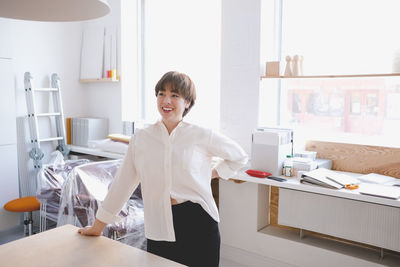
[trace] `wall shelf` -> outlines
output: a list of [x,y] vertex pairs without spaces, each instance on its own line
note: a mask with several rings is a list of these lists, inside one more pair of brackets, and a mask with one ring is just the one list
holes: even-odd
[[105,78],[94,78],[92,79],[80,79],[81,84],[82,83],[86,83],[101,82],[119,82],[119,79]]
[[279,79],[277,78],[284,79],[292,79],[297,78],[295,79],[320,78],[357,78],[376,77],[387,77],[400,76],[400,73],[385,73],[383,74],[359,74],[339,75],[317,75],[297,76],[261,76],[260,79]]

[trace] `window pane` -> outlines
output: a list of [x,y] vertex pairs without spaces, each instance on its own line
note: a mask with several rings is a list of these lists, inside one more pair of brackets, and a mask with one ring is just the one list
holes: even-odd
[[283,0],[282,25],[282,58],[288,56],[303,55],[304,75],[327,74],[349,74],[372,73],[391,73],[395,51],[400,49],[400,35],[398,31],[399,22],[398,18],[399,2],[395,0],[368,0],[337,0],[333,1],[307,0]]
[[174,70],[188,74],[195,83],[197,92],[197,100],[195,106],[188,114],[186,120],[212,128],[219,128],[220,64],[220,28],[221,14],[220,1],[210,0],[152,0],[145,2],[145,68],[146,120],[152,122],[159,118],[154,91],[154,87],[163,74],[169,71]]
[[360,115],[361,113],[361,102],[362,98],[361,93],[355,92],[353,93],[351,93],[351,106],[350,113],[353,115]]
[[377,116],[379,111],[378,100],[378,93],[368,93],[366,97],[367,97],[366,102],[366,114],[368,115]]
[[382,78],[374,78],[308,79],[282,79],[281,124],[287,126],[295,128],[295,135],[305,136],[306,140],[316,139],[329,141],[357,143],[390,146],[400,146],[397,134],[400,123],[400,77]]
[[140,0],[122,0],[121,5],[121,68],[123,72],[121,82],[121,103],[122,121],[139,121],[142,119],[140,109],[141,111],[141,84],[140,80],[141,76],[140,74],[141,62],[140,31],[141,16],[140,9]]

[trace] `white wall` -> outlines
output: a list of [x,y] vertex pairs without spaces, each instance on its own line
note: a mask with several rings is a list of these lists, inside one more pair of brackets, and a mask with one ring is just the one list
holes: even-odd
[[26,107],[24,95],[24,72],[30,71],[34,79],[33,86],[40,87],[48,87],[49,83],[50,75],[55,72],[60,76],[63,98],[65,116],[77,116],[85,113],[85,98],[80,96],[81,86],[78,79],[79,75],[80,50],[81,36],[81,23],[59,23],[10,20],[11,35],[10,40],[12,44],[12,56],[14,63],[15,76],[17,95],[17,116],[26,115]]
[[83,115],[86,111],[85,100],[85,95],[82,95],[81,85],[79,81],[80,50],[82,30],[81,32],[81,22],[58,23],[46,22],[38,22],[7,19],[0,18],[0,22],[1,56],[12,58],[16,92],[16,96],[17,106],[16,105],[17,116],[22,116],[26,115],[26,108],[24,86],[24,74],[27,70],[33,75],[34,79],[33,85],[37,87],[48,87],[51,74],[57,72],[61,78],[61,83],[63,96],[64,110],[66,117]]
[[222,0],[222,20],[221,61],[221,128],[222,132],[234,139],[242,145],[246,152],[250,153],[251,135],[251,131],[257,126],[258,118],[258,99],[259,77],[259,45],[260,17],[259,13],[260,9],[260,0]]
[[[121,82],[117,83],[87,83],[81,84],[81,91],[84,92],[87,100],[85,103],[86,107],[85,112],[85,116],[98,117],[104,117],[109,119],[109,133],[121,133],[122,131],[121,94]],[[120,30],[121,12],[120,7],[121,5],[120,0],[109,0],[108,2],[111,7],[111,12],[105,17],[83,23],[83,27],[117,27],[117,45],[118,49],[117,60],[117,69],[120,69],[121,56],[120,55]]]
[[[18,183],[17,155],[17,146],[15,112],[15,95],[12,65],[12,60],[8,58],[4,58],[0,57],[0,90],[1,94],[0,103],[0,122],[2,126],[0,129],[0,168],[1,172],[0,181],[0,231],[11,227],[19,223],[19,215],[8,212],[3,207],[7,202],[18,197],[19,196]],[[0,47],[0,54],[6,52],[1,50],[5,47]]]

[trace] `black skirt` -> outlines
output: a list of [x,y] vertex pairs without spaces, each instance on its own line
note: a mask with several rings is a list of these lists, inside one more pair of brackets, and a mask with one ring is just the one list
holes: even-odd
[[218,224],[199,204],[188,201],[183,203],[172,206],[173,219],[176,242],[147,240],[147,251],[154,254],[191,267],[216,267],[219,265],[220,253],[220,236]]

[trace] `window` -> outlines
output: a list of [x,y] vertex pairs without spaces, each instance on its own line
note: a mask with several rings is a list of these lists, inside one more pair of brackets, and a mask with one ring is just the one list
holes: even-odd
[[282,0],[282,59],[288,55],[293,56],[297,54],[303,56],[304,74],[356,74],[379,73],[391,73],[395,50],[400,48],[400,37],[398,33],[398,0],[371,0],[367,1],[359,0],[332,0],[328,1],[310,0]]
[[143,20],[142,11],[142,0],[121,0],[121,71],[121,112],[123,121],[141,121],[142,117],[141,113],[142,107],[142,92],[141,88],[142,80],[142,76],[141,72],[142,68],[142,41],[140,37],[142,32],[142,24]]
[[148,123],[152,123],[159,118],[154,90],[155,85],[164,73],[174,70],[188,74],[196,84],[197,100],[195,105],[185,118],[186,121],[192,121],[197,124],[216,129],[219,129],[220,77],[220,43],[221,5],[220,0],[170,0],[166,1],[160,0],[123,0],[121,4],[121,42],[123,56],[121,62],[123,72],[121,81],[122,93],[122,120],[137,121]]
[[220,41],[221,5],[220,1],[210,0],[154,0],[145,2],[144,11],[144,76],[144,99],[145,107],[143,117],[147,122],[152,122],[159,118],[154,90],[155,85],[164,73],[173,70],[185,73],[190,76],[196,86],[197,100],[195,105],[185,118],[186,121],[192,121],[197,124],[216,129],[219,129],[220,77]]
[[[277,60],[283,62],[286,56],[302,55],[304,59],[303,64],[304,75],[374,74],[391,73],[396,53],[400,48],[400,35],[394,34],[398,24],[396,14],[398,2],[394,0],[380,1],[348,1],[344,0],[330,1],[306,0],[302,1],[290,0],[280,0],[274,1],[264,0],[262,4],[261,47],[261,62]],[[276,100],[278,106],[265,108],[260,104],[259,122],[260,126],[275,124],[294,128],[299,147],[303,145],[303,141],[313,139],[331,141],[400,147],[394,129],[400,122],[399,112],[400,100],[400,77],[359,77],[357,78],[298,79],[263,79],[260,84],[260,102]],[[275,44],[276,48],[271,48],[271,44]],[[305,140],[299,140],[303,135]]]

